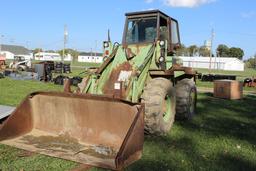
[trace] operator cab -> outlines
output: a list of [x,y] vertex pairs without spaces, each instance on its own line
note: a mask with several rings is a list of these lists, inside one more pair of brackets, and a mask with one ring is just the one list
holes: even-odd
[[168,52],[173,52],[180,44],[179,29],[177,20],[174,19],[170,17],[162,12],[158,10],[152,10],[150,11],[136,12],[130,13],[126,13],[126,21],[124,29],[123,41],[123,45],[138,44],[152,43],[158,41],[166,41],[168,45],[167,48]]
[[14,61],[16,62],[20,62],[25,61],[25,57],[23,56],[14,56]]

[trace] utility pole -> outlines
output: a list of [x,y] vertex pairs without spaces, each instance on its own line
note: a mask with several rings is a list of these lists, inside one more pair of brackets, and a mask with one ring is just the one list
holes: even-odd
[[95,40],[95,58],[97,55],[97,40]]
[[67,27],[65,24],[64,29],[64,40],[63,44],[64,42],[63,46],[62,59],[61,57],[62,63],[64,63],[64,59],[66,46],[68,34]]
[[26,48],[29,49],[29,45],[30,41],[26,41]]
[[110,35],[110,30],[108,28],[108,42],[112,41],[111,40]]
[[210,46],[210,58],[209,71],[209,75],[211,73],[211,69],[212,57],[212,53],[213,49],[212,51],[213,47],[213,43],[214,35],[214,30],[212,27],[211,33]]

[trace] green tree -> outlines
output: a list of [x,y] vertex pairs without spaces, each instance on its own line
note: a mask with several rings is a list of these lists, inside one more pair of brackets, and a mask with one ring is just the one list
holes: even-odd
[[[80,53],[76,50],[68,48],[67,50],[66,48],[64,53],[65,55],[70,54],[73,58],[73,60],[78,58],[79,54]],[[63,49],[62,49],[58,51],[57,51],[62,57],[63,54]]]
[[73,49],[68,49],[68,53],[71,54],[72,58],[73,56],[73,60],[76,59],[77,61],[79,54],[79,52],[77,50]]
[[[62,55],[63,57],[63,49],[59,50],[56,52],[59,53],[61,57]],[[64,55],[67,55],[69,53],[67,48],[66,50],[65,48]]]
[[185,45],[184,44],[180,44],[182,45],[176,50],[176,55],[179,56],[187,56],[188,55],[188,51]]
[[192,45],[187,48],[188,50],[188,52],[189,56],[193,56],[198,52],[199,48],[195,45]]
[[247,68],[252,68],[256,69],[256,53],[254,56],[245,61],[245,64]]
[[208,57],[210,54],[210,50],[205,46],[201,46],[199,49],[199,56],[201,56]]
[[55,53],[55,51],[53,50],[46,50],[45,52],[51,53]]
[[229,53],[228,53],[230,57],[235,57],[241,60],[242,59],[244,55],[244,51],[240,48],[235,47],[231,47],[229,50]]
[[40,52],[43,52],[43,49],[41,48],[35,48],[33,51],[32,49],[33,55]]
[[222,44],[218,45],[217,49],[218,55],[218,56],[223,57],[229,57],[229,47],[227,45]]

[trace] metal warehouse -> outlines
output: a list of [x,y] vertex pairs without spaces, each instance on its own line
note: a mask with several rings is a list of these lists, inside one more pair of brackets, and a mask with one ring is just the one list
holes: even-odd
[[[244,71],[244,62],[236,58],[230,57],[212,57],[211,62],[211,69],[216,69],[234,71]],[[180,57],[182,59],[183,63],[184,66],[196,68],[206,68],[206,69],[210,67],[210,57],[182,57],[184,56]]]

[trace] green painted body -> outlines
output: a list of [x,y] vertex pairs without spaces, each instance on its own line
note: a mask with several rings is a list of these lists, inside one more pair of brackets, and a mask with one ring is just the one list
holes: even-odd
[[[129,72],[131,70],[131,74],[126,81],[123,81],[122,84],[125,88],[125,95],[121,97],[122,99],[133,102],[139,102],[146,82],[151,79],[149,72],[149,70],[156,70],[160,68],[157,65],[158,58],[160,57],[160,49],[159,43],[154,44],[150,43],[145,44],[137,45],[139,44],[129,45],[125,48],[121,45],[119,46],[116,54],[111,62],[107,66],[101,74],[101,75],[92,74],[89,78],[87,85],[83,93],[95,94],[100,95],[113,95],[113,94],[105,91],[106,87],[111,88],[115,88],[115,83],[119,83],[118,78],[111,82],[108,80],[116,73],[120,75],[120,71],[128,71],[127,69],[121,67],[124,65],[130,65]],[[128,47],[135,56],[128,60],[125,49],[128,49]],[[172,57],[167,57],[168,61],[166,61],[166,67],[170,68],[172,61]],[[118,71],[115,69],[120,68]]]

